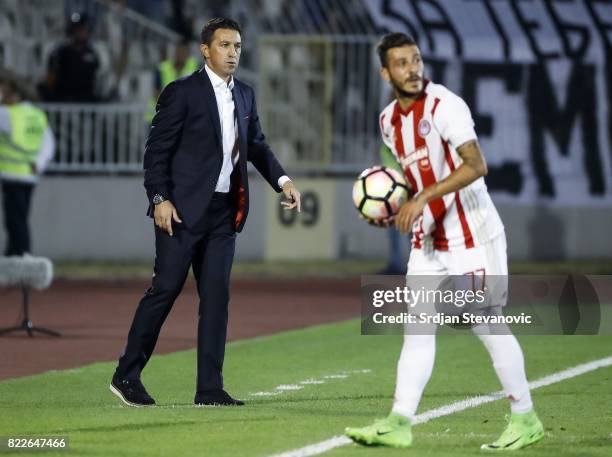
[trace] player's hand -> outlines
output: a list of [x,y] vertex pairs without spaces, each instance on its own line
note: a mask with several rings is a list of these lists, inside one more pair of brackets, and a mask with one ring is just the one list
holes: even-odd
[[296,208],[298,212],[301,212],[301,195],[295,186],[292,181],[287,181],[283,186],[283,192],[286,200],[281,202],[281,205],[284,206],[284,209],[289,210]]
[[171,236],[173,236],[172,221],[175,221],[177,223],[182,223],[182,221],[179,217],[175,207],[169,200],[166,200],[154,206],[154,217],[155,225],[160,228],[166,232]]
[[382,228],[387,228],[394,224],[395,215],[386,219],[373,219],[365,218],[364,216],[360,215],[361,218],[367,221],[368,224],[374,226]]
[[426,203],[424,198],[421,193],[415,198],[408,200],[401,206],[397,215],[396,214],[395,223],[396,227],[401,234],[405,234],[409,233],[414,223],[422,213]]

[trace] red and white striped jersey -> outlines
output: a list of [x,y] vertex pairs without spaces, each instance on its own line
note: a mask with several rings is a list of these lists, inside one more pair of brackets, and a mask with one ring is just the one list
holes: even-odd
[[[403,111],[396,100],[389,104],[380,114],[380,126],[383,140],[400,164],[409,183],[415,192],[420,192],[425,188],[445,178],[463,162],[455,149],[468,141],[477,139],[470,110],[462,99],[443,86],[426,80],[423,94],[408,110]],[[414,223],[412,243],[415,249],[431,244],[434,249],[448,251],[470,248],[488,242],[504,231],[503,224],[489,195],[483,177],[456,192],[432,201],[425,207],[422,216]]]

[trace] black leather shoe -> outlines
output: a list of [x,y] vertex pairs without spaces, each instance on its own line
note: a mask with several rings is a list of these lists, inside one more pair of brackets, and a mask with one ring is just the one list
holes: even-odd
[[194,403],[197,405],[226,406],[241,406],[245,404],[244,401],[233,399],[227,392],[223,390],[216,390],[214,391],[204,391],[196,393]]
[[150,406],[155,405],[155,401],[147,392],[140,380],[119,379],[114,375],[110,385],[110,390],[126,404],[126,405],[135,407]]

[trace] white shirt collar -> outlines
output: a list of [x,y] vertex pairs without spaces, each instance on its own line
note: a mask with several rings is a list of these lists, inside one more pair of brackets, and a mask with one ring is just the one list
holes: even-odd
[[205,63],[204,67],[207,74],[214,88],[228,88],[232,91],[234,87],[234,83],[233,76],[230,76],[229,83],[226,84],[226,82],[206,65]]

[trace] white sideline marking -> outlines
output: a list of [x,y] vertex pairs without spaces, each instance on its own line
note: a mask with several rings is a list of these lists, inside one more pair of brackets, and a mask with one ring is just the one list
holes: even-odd
[[[415,416],[413,425],[424,423],[437,418],[449,415],[487,403],[500,399],[504,397],[503,391],[497,391],[489,394],[473,397],[430,410]],[[612,365],[612,357],[606,357],[569,368],[541,378],[529,383],[530,389],[535,389],[573,378],[600,368]],[[270,457],[308,457],[318,455],[333,449],[339,447],[352,443],[350,439],[344,436],[336,436],[327,440],[297,449],[274,455]]]
[[262,392],[258,392],[250,393],[249,395],[254,397],[261,396],[273,396],[278,395],[282,393],[282,391],[278,391],[270,392],[260,391]]
[[358,370],[352,370],[324,376],[320,379],[311,378],[300,381],[295,384],[284,384],[275,387],[273,391],[263,391],[251,393],[248,395],[255,397],[275,396],[288,391],[295,391],[303,389],[307,385],[314,385],[325,384],[328,380],[345,379],[354,374],[363,374],[370,373],[372,369],[360,369]]
[[303,386],[299,385],[280,385],[276,387],[277,390],[284,391],[292,391],[299,390],[303,389]]

